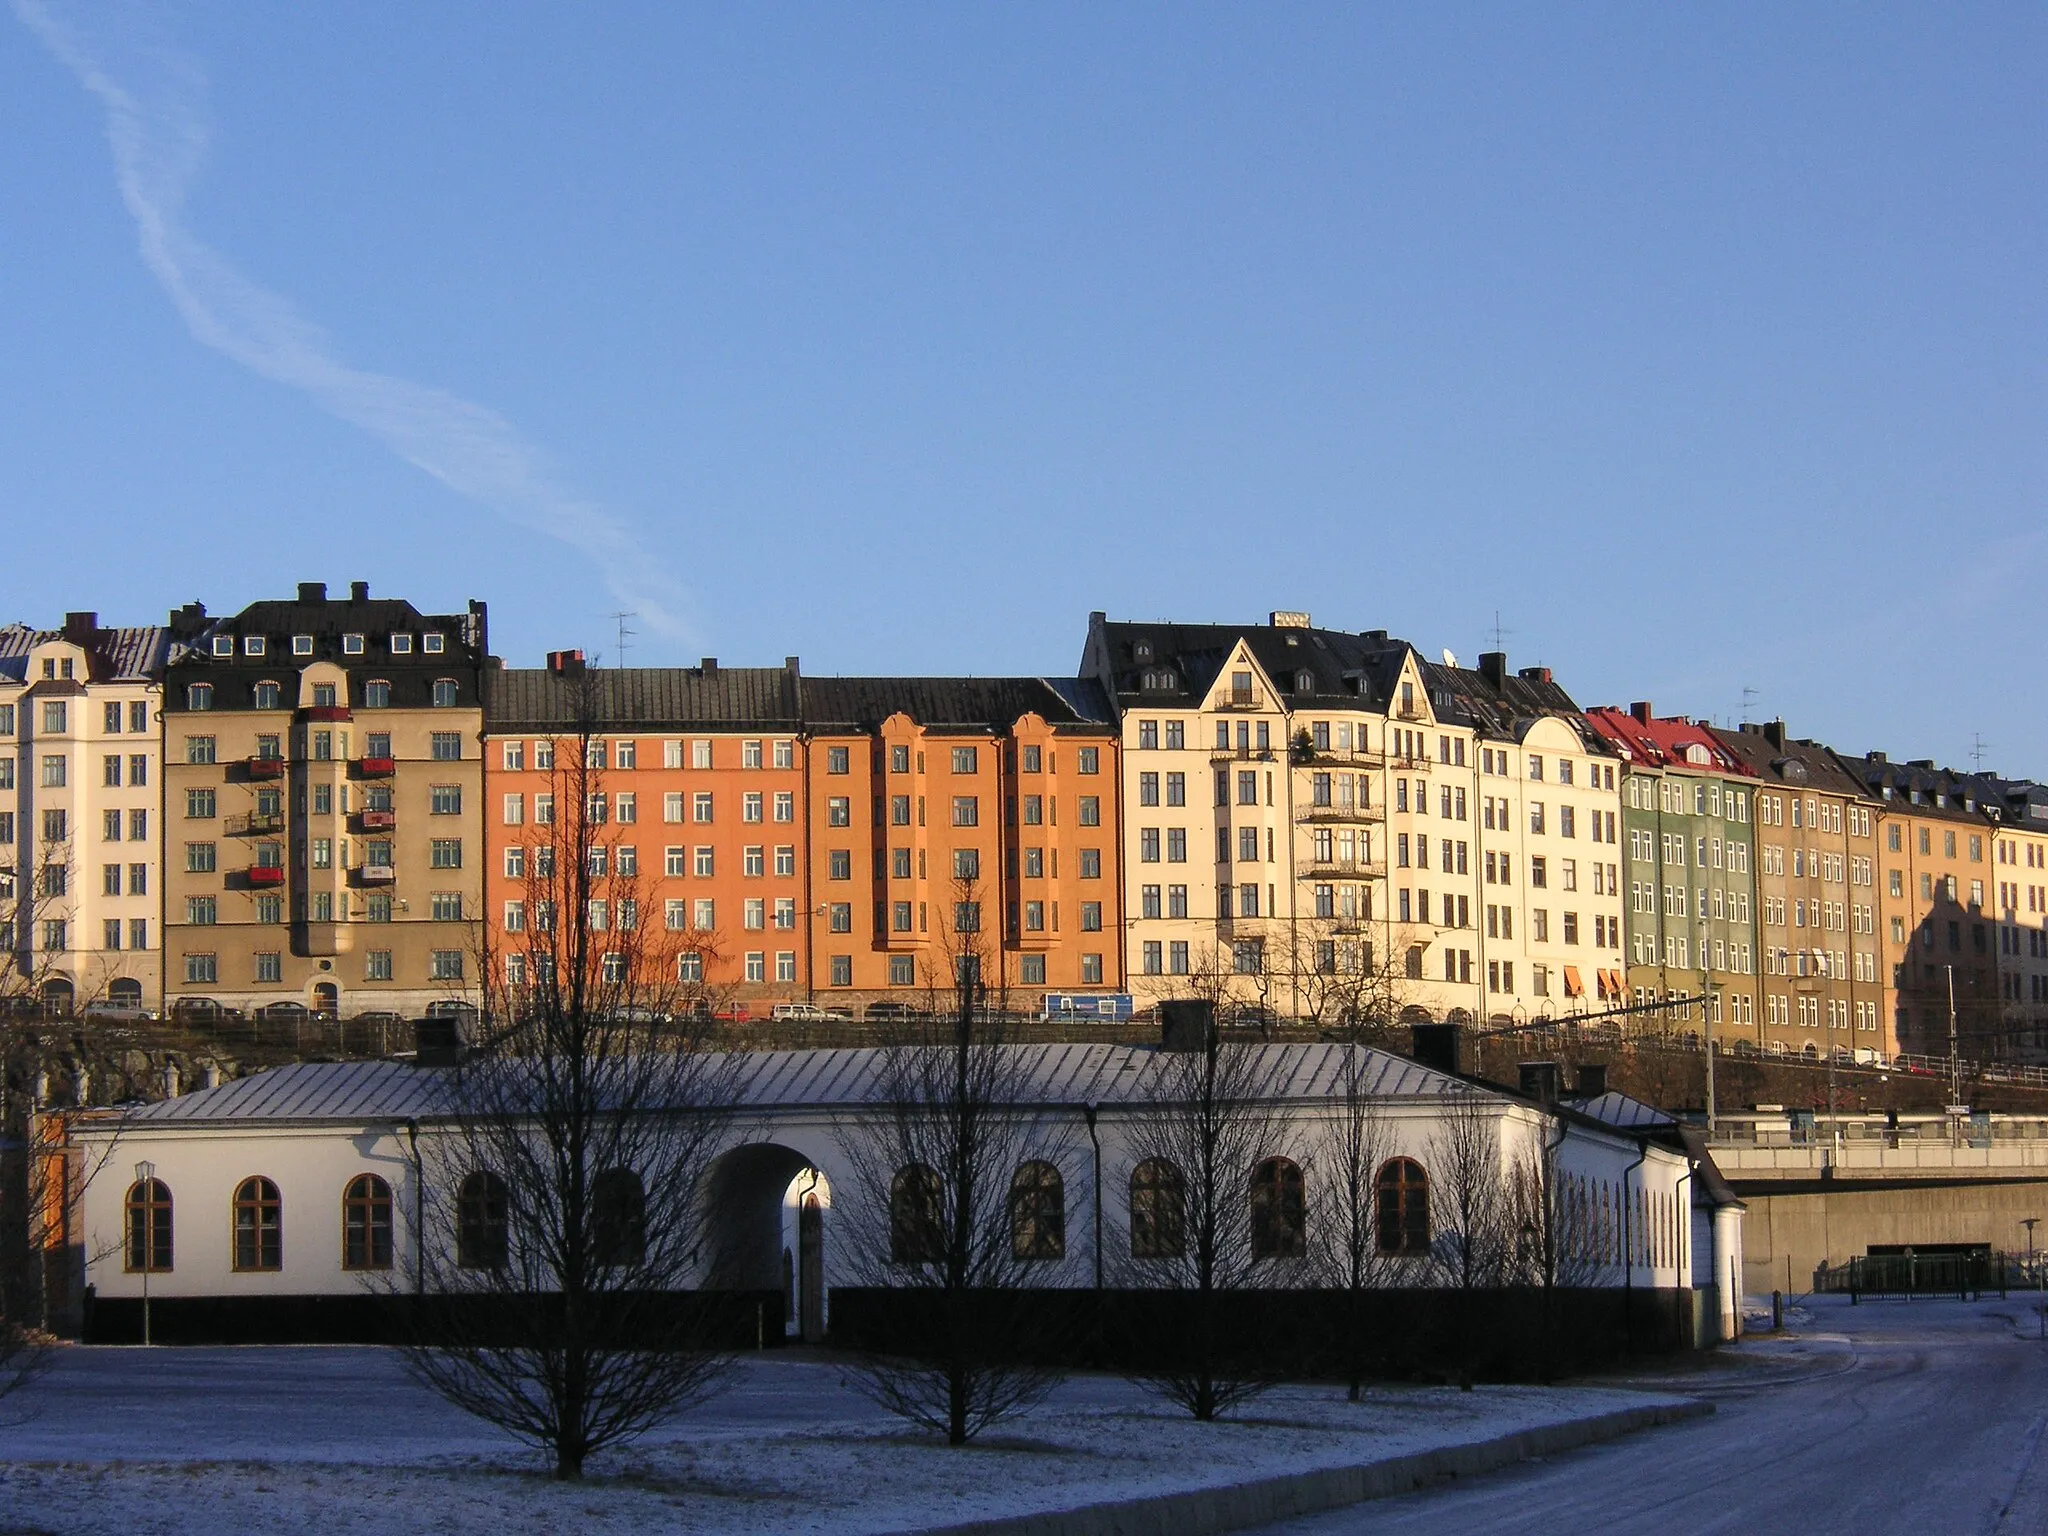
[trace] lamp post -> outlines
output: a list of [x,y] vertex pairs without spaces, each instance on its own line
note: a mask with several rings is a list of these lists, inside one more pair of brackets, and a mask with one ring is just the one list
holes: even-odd
[[2022,1218],[2021,1225],[2026,1229],[2028,1241],[2028,1268],[2033,1274],[2037,1284],[2037,1315],[2040,1320],[2040,1336],[2048,1341],[2048,1279],[2043,1279],[2048,1272],[2035,1267],[2034,1229],[2041,1217]]
[[142,1342],[145,1347],[151,1345],[151,1328],[149,1286],[149,1275],[154,1259],[154,1163],[143,1159],[134,1165],[134,1174],[141,1191],[141,1231],[138,1245],[142,1278]]

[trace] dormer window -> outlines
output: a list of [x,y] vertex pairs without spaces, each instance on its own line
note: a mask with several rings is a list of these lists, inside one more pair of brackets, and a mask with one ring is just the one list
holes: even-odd
[[265,637],[261,635],[248,635],[243,638],[243,651],[245,656],[252,657],[262,657],[265,653]]
[[393,633],[389,639],[389,647],[393,655],[410,654],[412,649],[412,635],[404,633]]
[[458,685],[454,679],[437,679],[433,685],[432,702],[435,707],[454,707],[458,702]]
[[343,654],[351,656],[359,656],[365,653],[365,636],[359,633],[351,633],[343,635]]
[[1150,642],[1140,640],[1134,646],[1133,651],[1134,659],[1139,662],[1150,662],[1153,658],[1154,652]]
[[235,646],[234,637],[227,635],[215,635],[212,641],[212,655],[217,658],[231,658],[235,653]]
[[428,654],[441,654],[444,650],[445,637],[440,632],[428,632],[422,636],[422,650]]
[[337,703],[337,694],[336,685],[329,683],[318,683],[313,686],[313,705],[317,708],[333,708]]
[[194,712],[212,710],[214,690],[212,685],[207,683],[196,683],[187,686],[187,707]]
[[1315,690],[1315,681],[1312,673],[1306,670],[1297,673],[1295,680],[1295,691],[1299,694],[1312,694]]
[[254,708],[261,710],[274,710],[282,707],[281,686],[277,681],[266,680],[257,682],[254,688]]
[[372,680],[365,683],[363,689],[363,703],[366,708],[376,709],[389,708],[391,698],[391,684],[385,680]]
[[301,657],[311,656],[314,652],[314,637],[309,634],[299,634],[292,637],[292,651],[294,656]]

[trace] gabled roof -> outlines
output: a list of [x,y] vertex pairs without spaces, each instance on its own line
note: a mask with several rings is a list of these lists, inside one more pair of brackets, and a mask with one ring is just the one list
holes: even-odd
[[169,658],[170,631],[161,625],[97,627],[70,634],[63,630],[37,630],[16,621],[0,627],[0,679],[28,682],[27,672],[32,650],[40,645],[69,638],[87,652],[90,681],[131,680],[160,680]]
[[1647,704],[1637,704],[1626,710],[1606,705],[1586,710],[1587,721],[1633,767],[1756,777],[1754,770],[1729,750],[1710,726],[1682,717],[1656,718]]
[[[429,1120],[444,1110],[448,1073],[398,1061],[302,1063],[280,1067],[79,1126],[80,1133],[192,1125]],[[752,1053],[741,1058],[740,1110],[832,1109],[885,1102],[884,1051],[873,1047]],[[1025,1101],[1050,1106],[1113,1105],[1143,1103],[1152,1096],[1163,1053],[1153,1048],[1100,1044],[1014,1045]],[[1322,1102],[1342,1092],[1343,1046],[1332,1044],[1271,1044],[1258,1046],[1255,1073],[1263,1098]],[[1376,1098],[1415,1099],[1469,1091],[1503,1102],[1520,1102],[1515,1095],[1488,1090],[1389,1053],[1368,1050],[1367,1089]]]
[[1901,811],[1983,823],[1990,820],[1993,807],[2004,809],[2006,797],[1995,786],[1925,760],[1896,763],[1880,752],[1854,758],[1839,753],[1835,757],[1844,771],[1864,784],[1864,792]]
[[1863,782],[1845,768],[1833,750],[1819,743],[1788,737],[1781,720],[1761,725],[1746,724],[1734,731],[1716,728],[1714,733],[1723,746],[1761,779],[1793,789],[1807,789],[1846,796],[1867,797],[1869,792]]
[[1533,667],[1509,673],[1504,652],[1481,655],[1479,668],[1465,668],[1446,663],[1420,662],[1432,699],[1443,693],[1453,698],[1456,711],[1483,737],[1520,742],[1530,722],[1543,717],[1559,718],[1571,726],[1589,752],[1606,755],[1614,749],[1589,723],[1573,699],[1553,678],[1548,668]]
[[1246,624],[1110,621],[1100,614],[1091,616],[1090,636],[1082,671],[1099,682],[1122,712],[1148,704],[1191,708],[1203,702],[1240,644],[1266,674],[1282,701],[1291,709],[1365,709],[1384,713],[1411,646],[1378,630],[1358,634],[1293,623]]

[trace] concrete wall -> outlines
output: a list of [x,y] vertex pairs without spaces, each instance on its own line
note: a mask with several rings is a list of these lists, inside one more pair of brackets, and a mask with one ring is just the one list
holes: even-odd
[[1992,1249],[2026,1253],[2028,1242],[2022,1218],[2048,1216],[2048,1178],[2026,1178],[1974,1184],[1924,1181],[1912,1184],[1859,1185],[1856,1180],[1840,1180],[1826,1193],[1802,1182],[1794,1193],[1737,1185],[1746,1204],[1744,1290],[1753,1295],[1775,1290],[1810,1291],[1814,1270],[1824,1258],[1832,1267],[1862,1254],[1873,1244],[1988,1243]]

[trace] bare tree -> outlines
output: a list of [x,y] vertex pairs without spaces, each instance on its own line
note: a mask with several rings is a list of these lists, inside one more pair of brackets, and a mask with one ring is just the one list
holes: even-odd
[[1533,1144],[1514,1158],[1509,1176],[1510,1196],[1509,1224],[1515,1235],[1515,1249],[1510,1268],[1514,1284],[1540,1291],[1542,1322],[1541,1371],[1547,1379],[1559,1368],[1560,1323],[1557,1292],[1593,1282],[1601,1269],[1594,1215],[1586,1182],[1560,1168],[1559,1155],[1565,1133],[1564,1123],[1552,1116]]
[[[0,1009],[13,1018],[33,1018],[48,1012],[63,1016],[50,1005],[51,982],[71,980],[61,967],[62,957],[79,949],[74,923],[72,847],[68,817],[64,810],[45,810],[39,838],[27,840],[31,853],[26,868],[20,867],[15,845],[0,842]],[[74,983],[68,994],[71,1011],[82,1005]]]
[[1454,1292],[1454,1325],[1461,1387],[1469,1391],[1473,1380],[1476,1313],[1479,1293],[1499,1288],[1508,1276],[1514,1252],[1514,1216],[1499,1133],[1498,1103],[1462,1086],[1444,1093],[1438,1126],[1431,1139],[1429,1160],[1432,1182],[1431,1216],[1435,1229],[1431,1258],[1441,1283]]
[[1337,1293],[1337,1336],[1332,1342],[1352,1401],[1359,1400],[1372,1357],[1371,1298],[1393,1279],[1404,1236],[1400,1230],[1382,1230],[1378,1179],[1390,1145],[1374,1089],[1375,1065],[1372,1051],[1351,1041],[1339,1048],[1336,1090],[1330,1102],[1330,1123],[1324,1138],[1316,1188],[1313,1255],[1318,1282]]
[[886,1409],[959,1445],[1041,1399],[1058,1381],[1051,1315],[1028,1294],[1047,1263],[1065,1258],[1065,1128],[1028,1108],[1035,1098],[1022,1055],[1009,1039],[1002,987],[977,918],[981,907],[974,879],[956,881],[953,928],[944,951],[952,985],[942,993],[937,975],[928,976],[928,1015],[881,1052],[878,1114],[847,1117],[839,1130],[858,1198],[841,1206],[840,1224],[855,1272],[901,1307],[868,1339],[853,1373],[857,1386]]
[[1274,1366],[1238,1300],[1245,1294],[1309,1280],[1305,1167],[1284,1155],[1280,1123],[1270,1110],[1274,1091],[1271,1055],[1261,1046],[1223,1039],[1214,1024],[1213,1003],[1197,998],[1191,1017],[1199,1038],[1159,1054],[1144,1103],[1136,1108],[1128,1139],[1131,1158],[1129,1259],[1119,1264],[1129,1286],[1164,1304],[1149,1307],[1137,1377],[1200,1420],[1210,1420],[1270,1385]]
[[647,921],[637,869],[623,868],[606,803],[591,681],[579,678],[569,762],[556,764],[552,856],[532,855],[526,912],[481,978],[485,1004],[475,1048],[448,1073],[419,1145],[423,1198],[417,1258],[420,1326],[403,1352],[414,1374],[455,1404],[552,1453],[557,1478],[580,1478],[587,1456],[637,1436],[713,1391],[730,1362],[715,1345],[700,1299],[686,1295],[700,1270],[704,1176],[726,1142],[741,1058],[720,1052],[691,995],[703,936]]

